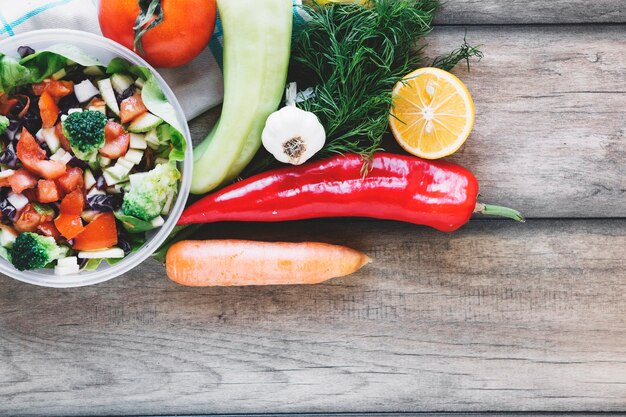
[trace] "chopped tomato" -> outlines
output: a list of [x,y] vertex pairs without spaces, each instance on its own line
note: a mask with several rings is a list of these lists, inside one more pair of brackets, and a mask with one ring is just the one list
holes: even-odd
[[66,173],[66,166],[63,162],[46,160],[46,154],[33,137],[24,127],[16,148],[16,153],[18,158],[22,163],[26,169],[47,179],[55,179]]
[[117,137],[126,133],[123,126],[120,124],[109,120],[105,126],[105,137],[109,137],[113,138]]
[[61,234],[55,225],[53,221],[49,221],[39,225],[37,228],[38,231],[44,235],[47,236],[53,237],[55,240],[60,238]]
[[59,190],[55,181],[51,180],[39,180],[38,184],[37,193],[37,200],[41,203],[49,203],[58,201],[60,199],[60,195]]
[[11,187],[13,192],[19,194],[28,189],[33,188],[37,185],[37,177],[36,177],[25,169],[20,169],[11,175],[0,179],[0,187]]
[[59,109],[57,104],[51,94],[45,91],[41,95],[39,101],[39,108],[42,121],[43,128],[50,128],[54,126],[58,118],[59,113]]
[[106,103],[101,99],[97,97],[95,97],[91,99],[91,100],[88,104],[87,108],[92,107],[101,107],[106,106]]
[[112,212],[107,212],[98,216],[85,227],[84,231],[75,237],[73,249],[78,250],[96,250],[105,249],[113,246],[118,243],[117,232],[115,218]]
[[60,205],[60,213],[67,215],[80,215],[84,208],[85,199],[82,190],[76,189],[65,196],[62,201]]
[[35,210],[31,204],[29,204],[21,211],[19,218],[15,221],[13,225],[16,230],[21,233],[26,232],[35,232],[37,228],[42,222],[42,216]]
[[31,173],[24,169],[18,169],[8,180],[13,192],[17,194],[21,193],[27,189],[34,188],[37,184],[37,178]]
[[59,186],[65,193],[69,193],[79,188],[82,189],[84,183],[83,174],[83,170],[78,167],[71,167],[67,169],[65,174],[57,179],[57,182]]
[[18,102],[17,98],[13,98],[9,99],[8,96],[0,94],[0,115],[2,115],[6,116],[11,110]]
[[74,91],[74,85],[72,81],[52,80],[48,79],[40,83],[33,84],[32,88],[35,95],[40,96],[45,92],[47,92],[53,97],[64,97],[70,94]]
[[137,117],[147,112],[148,111],[139,93],[136,93],[132,96],[127,98],[121,102],[120,107],[120,119],[123,124],[127,123],[133,120]]
[[66,214],[61,213],[54,221],[54,224],[62,236],[69,240],[74,238],[85,230],[80,215]]
[[126,154],[128,150],[130,142],[130,135],[125,132],[124,128],[120,124],[110,121],[105,125],[105,145],[97,151],[104,156],[111,159],[116,159]]
[[55,131],[56,135],[59,139],[61,147],[67,152],[71,152],[71,147],[69,141],[66,137],[63,132],[62,123],[60,122],[58,123],[57,123],[55,127]]

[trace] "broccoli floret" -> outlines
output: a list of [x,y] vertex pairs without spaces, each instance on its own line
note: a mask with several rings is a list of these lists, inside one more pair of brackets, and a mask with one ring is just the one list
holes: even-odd
[[150,221],[159,216],[167,200],[169,193],[177,191],[178,181],[182,176],[173,163],[159,164],[155,168],[148,172],[130,175],[130,190],[124,195],[122,209],[123,213],[128,216],[132,216],[145,221]]
[[91,161],[95,159],[97,152],[105,143],[105,126],[107,122],[106,116],[102,113],[98,111],[91,111],[88,110],[80,112],[70,113],[62,124],[64,134],[67,138],[75,155],[82,160]]
[[7,129],[9,127],[10,121],[7,117],[0,115],[0,134],[3,134]]
[[30,270],[42,268],[51,262],[64,256],[67,252],[67,248],[58,246],[52,237],[48,237],[34,233],[25,232],[20,234],[16,239],[11,250],[11,256],[13,265],[19,270]]

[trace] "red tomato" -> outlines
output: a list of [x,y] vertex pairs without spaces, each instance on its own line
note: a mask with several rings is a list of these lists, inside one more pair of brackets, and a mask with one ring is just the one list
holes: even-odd
[[50,128],[54,126],[58,118],[59,113],[59,109],[54,99],[51,94],[47,91],[43,91],[40,97],[39,102],[40,115],[42,120],[43,128]]
[[82,190],[76,189],[70,193],[65,196],[62,201],[60,207],[60,213],[67,215],[80,215],[84,208],[85,199]]
[[72,167],[67,169],[66,173],[56,180],[59,186],[65,193],[69,193],[77,189],[82,189],[84,183],[83,174],[83,170],[78,167]]
[[53,237],[55,240],[60,238],[61,236],[60,232],[58,230],[52,221],[48,221],[39,225],[37,228],[38,231],[44,235],[47,236]]
[[50,80],[44,80],[43,82],[32,85],[33,93],[38,96],[42,95],[44,91],[49,93],[53,97],[58,97],[56,98],[64,97],[72,93],[74,89],[74,85],[72,81]]
[[120,107],[120,119],[123,124],[127,123],[133,120],[137,117],[147,112],[148,111],[144,104],[140,94],[136,93],[132,96],[127,98],[121,102]]
[[35,232],[40,224],[44,221],[41,215],[35,211],[35,210],[30,203],[21,211],[19,218],[15,221],[13,225],[16,230],[21,233],[24,232]]
[[34,173],[38,174],[47,179],[55,179],[66,173],[66,165],[59,161],[55,161],[45,160],[46,154],[33,137],[25,128],[23,128],[16,148],[16,154],[19,160],[21,161],[25,168]]
[[55,181],[51,180],[39,180],[37,190],[37,200],[41,203],[49,203],[58,201],[60,198],[60,194]]
[[9,177],[1,178],[0,181],[0,187],[6,187],[10,186],[15,194],[19,194],[28,189],[33,188],[37,185],[37,177],[36,177],[25,169],[19,169]]
[[[176,67],[189,63],[206,47],[214,31],[216,15],[216,5],[215,0],[161,0],[164,20],[159,24],[145,33],[142,39],[142,44],[145,54],[141,54],[148,62],[157,67]],[[118,42],[134,51],[134,26],[140,11],[137,0],[101,0],[99,7],[99,21],[102,32],[105,36]]]
[[80,215],[84,207],[84,198],[82,190],[77,189],[64,197],[60,206],[60,214],[54,221],[55,226],[66,239],[72,239],[84,230],[81,217]]
[[54,224],[62,236],[69,240],[74,238],[78,235],[83,232],[84,228],[80,215],[65,214],[61,214],[54,220]]
[[109,248],[117,244],[118,242],[115,218],[112,212],[107,212],[98,216],[85,227],[84,231],[75,237],[74,242],[73,249],[78,250],[97,250]]
[[124,129],[120,124],[110,121],[108,121],[105,127],[105,145],[97,151],[104,156],[111,159],[116,159],[126,154],[128,150],[130,142],[130,135],[126,133]]

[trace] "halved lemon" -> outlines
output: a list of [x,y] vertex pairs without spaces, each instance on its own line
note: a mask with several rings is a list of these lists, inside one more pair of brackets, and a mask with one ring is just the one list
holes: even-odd
[[428,67],[419,69],[409,74],[396,84],[393,91],[393,105],[389,119],[391,129],[398,143],[409,153],[427,159],[437,159],[453,154],[463,145],[473,128],[475,111],[473,101],[469,92],[464,84],[454,75],[441,69]]

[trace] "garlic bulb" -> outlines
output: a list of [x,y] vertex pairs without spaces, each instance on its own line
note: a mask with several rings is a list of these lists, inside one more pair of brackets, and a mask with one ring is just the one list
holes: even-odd
[[262,142],[265,149],[273,155],[278,161],[295,165],[299,165],[305,162],[322,149],[326,139],[326,132],[319,120],[313,113],[299,109],[295,105],[297,90],[294,83],[287,88],[287,106],[271,114],[267,120],[262,135]]

